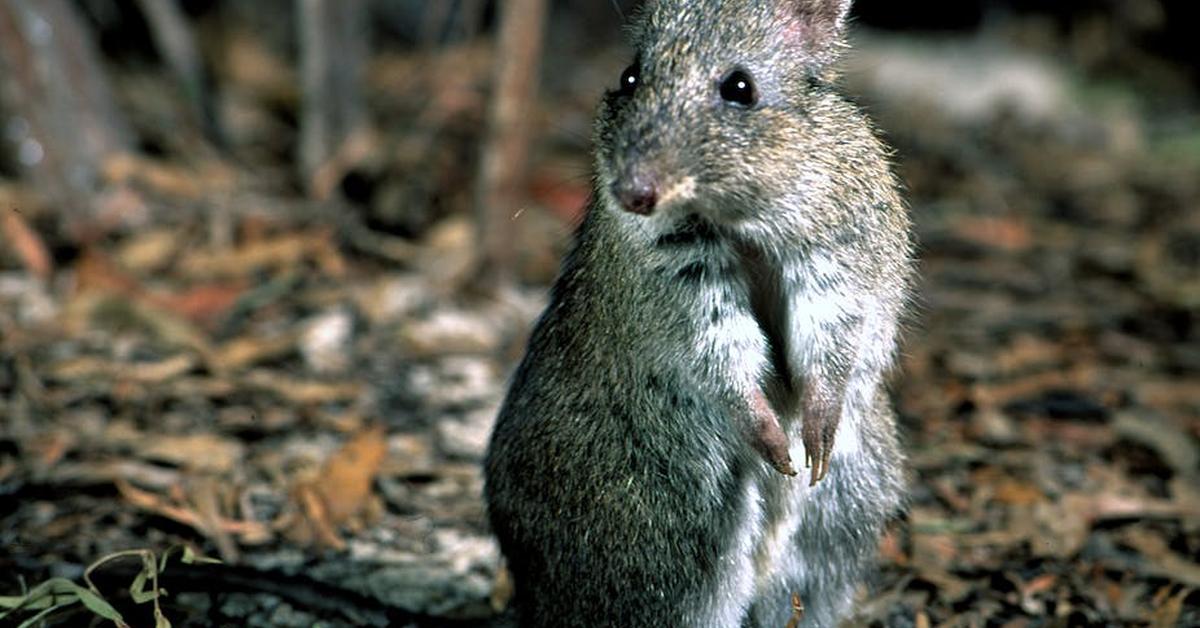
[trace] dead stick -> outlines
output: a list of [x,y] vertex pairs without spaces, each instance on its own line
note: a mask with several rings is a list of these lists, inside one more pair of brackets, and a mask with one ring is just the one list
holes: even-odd
[[546,0],[506,0],[502,5],[494,75],[494,90],[491,98],[488,130],[483,149],[475,202],[481,252],[479,285],[489,289],[512,279],[515,228],[514,221],[520,207],[527,172],[531,119],[534,114]]

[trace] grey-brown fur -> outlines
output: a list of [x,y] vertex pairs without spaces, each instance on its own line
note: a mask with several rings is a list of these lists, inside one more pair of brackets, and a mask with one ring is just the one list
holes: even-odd
[[[784,627],[796,593],[807,608],[802,626],[832,626],[846,615],[883,523],[900,506],[903,467],[883,386],[910,277],[909,225],[883,146],[862,114],[831,86],[850,0],[650,0],[634,27],[641,76],[635,90],[609,93],[599,110],[595,135],[597,182],[594,198],[501,410],[485,464],[488,513],[516,583],[516,609],[522,626],[736,627]],[[751,107],[730,106],[718,86],[738,67],[754,78],[758,99]],[[789,457],[812,467],[809,479],[781,474]]]

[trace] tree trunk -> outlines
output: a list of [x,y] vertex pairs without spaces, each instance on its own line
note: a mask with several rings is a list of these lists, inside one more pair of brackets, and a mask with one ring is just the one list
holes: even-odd
[[320,197],[326,196],[335,184],[337,156],[354,134],[363,128],[365,119],[361,85],[364,64],[367,53],[366,3],[362,0],[298,0],[297,16],[299,31],[303,100],[298,158],[301,174],[310,193]]
[[481,253],[478,285],[489,290],[513,279],[515,230],[526,182],[531,122],[536,110],[537,82],[546,9],[545,0],[506,0],[501,7],[500,28],[487,133],[481,157],[481,166],[475,200]]
[[5,113],[0,119],[8,149],[20,171],[30,178],[40,195],[62,215],[63,225],[78,238],[97,225],[103,161],[129,148],[132,136],[126,121],[117,108],[105,73],[99,61],[96,45],[72,3],[61,0],[0,0],[0,95]]

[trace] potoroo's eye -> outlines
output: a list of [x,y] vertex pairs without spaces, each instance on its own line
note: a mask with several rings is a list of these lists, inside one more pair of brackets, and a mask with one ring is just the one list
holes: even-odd
[[720,94],[723,100],[731,104],[748,108],[754,106],[758,100],[758,93],[752,78],[745,70],[737,69],[728,74],[720,86]]
[[622,73],[620,79],[620,83],[618,93],[624,96],[628,96],[633,94],[640,82],[640,69],[639,64],[635,62],[626,68]]

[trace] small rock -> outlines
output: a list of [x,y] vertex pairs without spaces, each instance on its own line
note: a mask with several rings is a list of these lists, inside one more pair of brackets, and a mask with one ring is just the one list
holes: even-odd
[[16,312],[15,323],[32,326],[49,322],[58,316],[60,312],[59,305],[47,290],[43,282],[30,275],[23,273],[2,273],[0,277],[0,303],[7,309],[10,303],[15,303],[15,307],[7,311]]
[[473,460],[481,460],[485,452],[489,438],[499,407],[489,405],[466,415],[463,419],[446,418],[438,423],[437,428],[441,449],[448,455]]
[[1018,442],[1018,433],[1014,426],[1011,418],[996,409],[986,409],[974,414],[970,427],[971,434],[976,440],[982,443],[998,445],[1010,445]]
[[452,354],[489,354],[495,351],[500,342],[500,335],[495,325],[483,317],[456,310],[440,310],[424,320],[413,321],[401,330],[401,340],[408,353],[416,357],[425,357]]
[[[494,571],[499,562],[499,554],[497,545],[491,538],[466,532],[453,528],[444,528],[433,531],[433,537],[436,553],[448,561],[452,573],[464,575],[473,570]],[[486,590],[480,592],[487,594]]]
[[355,290],[354,299],[356,306],[362,311],[365,318],[373,325],[379,325],[396,321],[430,306],[433,292],[427,281],[419,275],[392,275]]
[[481,358],[459,356],[445,358],[433,364],[419,364],[411,372],[408,383],[413,394],[431,408],[463,407],[484,403],[499,394],[502,383],[496,375],[490,361]]
[[305,322],[299,349],[309,369],[318,373],[329,373],[345,371],[349,363],[349,343],[353,329],[353,317],[345,308],[337,308],[317,316]]
[[433,466],[433,449],[427,434],[395,433],[388,436],[388,445],[387,468],[390,473],[406,473],[430,470]]

